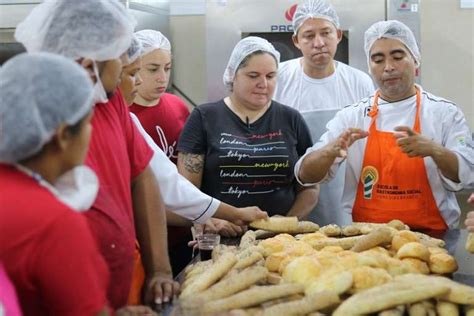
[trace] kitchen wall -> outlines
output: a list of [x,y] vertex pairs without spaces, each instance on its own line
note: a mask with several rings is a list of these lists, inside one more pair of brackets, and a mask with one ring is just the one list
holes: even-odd
[[[465,115],[472,131],[474,131],[474,66],[473,62],[474,54],[473,35],[474,29],[474,9],[460,9],[460,0],[426,0],[420,2],[421,26],[422,82],[423,87],[432,93],[454,101],[461,108]],[[207,101],[205,73],[206,66],[205,49],[205,15],[183,16],[170,16],[170,26],[173,46],[174,64],[173,68],[175,85],[191,98],[195,103],[200,104]]]
[[422,84],[426,90],[455,102],[463,111],[473,132],[474,132],[474,18],[474,9],[460,9],[460,0],[426,0],[421,3],[421,28]]

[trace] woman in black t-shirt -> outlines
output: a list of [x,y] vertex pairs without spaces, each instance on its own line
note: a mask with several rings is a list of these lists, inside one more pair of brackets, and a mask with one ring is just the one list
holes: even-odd
[[[293,168],[298,159],[312,144],[310,133],[301,115],[295,110],[272,100],[275,86],[279,60],[279,54],[268,41],[257,37],[248,37],[241,40],[234,49],[224,74],[224,83],[229,87],[231,95],[217,102],[201,105],[192,112],[185,125],[178,143],[178,168],[181,173],[204,192],[229,204],[240,207],[256,205],[271,215],[290,215],[305,218],[316,204],[318,191],[314,186],[302,187],[295,180]],[[228,230],[237,229],[227,226]]]

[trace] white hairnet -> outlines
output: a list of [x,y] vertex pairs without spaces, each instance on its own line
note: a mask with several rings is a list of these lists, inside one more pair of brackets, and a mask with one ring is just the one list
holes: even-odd
[[223,81],[226,86],[231,86],[235,75],[240,65],[245,58],[249,55],[257,51],[261,51],[266,52],[270,54],[276,59],[277,67],[280,61],[280,53],[274,48],[272,44],[265,39],[258,37],[251,36],[243,39],[238,42],[234,48],[231,55],[223,76]]
[[419,66],[420,65],[421,57],[419,49],[414,35],[410,29],[406,25],[399,21],[395,20],[391,20],[387,21],[383,21],[377,22],[371,26],[367,30],[364,35],[364,47],[366,55],[370,62],[370,51],[375,41],[381,38],[397,39],[405,45],[410,52],[415,61],[416,65]]
[[97,61],[103,61],[118,58],[128,49],[136,22],[127,12],[125,7],[117,0],[47,0],[35,7],[27,17],[17,27],[15,33],[15,39],[26,47],[28,52],[44,51],[58,54],[72,59],[87,58]]
[[73,61],[58,55],[47,53],[23,53],[7,61],[0,70],[0,162],[14,163],[36,154],[51,138],[61,123],[72,125],[76,124],[92,109],[93,83],[85,70]]
[[131,64],[137,60],[137,58],[141,56],[143,48],[141,43],[137,38],[135,35],[133,35],[131,44],[127,51],[128,59],[128,64]]
[[171,45],[169,41],[161,32],[154,30],[147,29],[136,32],[135,31],[135,35],[142,45],[143,49],[141,54],[142,56],[154,50],[158,49],[162,49],[167,51],[171,53]]
[[337,14],[333,7],[324,0],[309,0],[304,3],[298,5],[293,17],[292,21],[294,33],[296,35],[299,29],[305,21],[309,18],[321,18],[327,20],[335,25],[338,30],[340,28],[339,19]]

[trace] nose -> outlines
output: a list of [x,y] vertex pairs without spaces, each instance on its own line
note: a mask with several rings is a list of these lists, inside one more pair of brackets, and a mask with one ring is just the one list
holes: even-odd
[[166,73],[164,69],[165,68],[160,68],[158,71],[157,78],[156,76],[156,81],[162,83],[162,82],[166,82],[167,78]]
[[314,36],[313,44],[315,48],[320,48],[325,46],[325,43],[322,37],[318,34],[316,34],[315,38]]
[[142,84],[143,82],[143,81],[140,75],[139,74],[138,72],[136,75],[135,85],[138,86]]
[[257,87],[260,88],[264,89],[268,87],[268,79],[264,76],[263,75],[259,81],[258,80]]
[[390,60],[386,60],[384,68],[384,72],[390,72],[394,71],[395,67],[394,68],[394,63]]

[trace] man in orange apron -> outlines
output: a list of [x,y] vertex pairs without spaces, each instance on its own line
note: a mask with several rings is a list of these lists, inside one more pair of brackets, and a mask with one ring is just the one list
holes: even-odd
[[370,72],[378,88],[375,95],[339,112],[328,125],[328,130],[314,146],[303,156],[295,167],[295,172],[300,183],[311,184],[331,178],[342,160],[347,159],[346,176],[343,199],[344,211],[351,213],[355,222],[387,222],[393,219],[399,219],[414,229],[444,230],[458,225],[460,212],[453,191],[474,186],[474,153],[471,133],[462,112],[453,103],[430,94],[414,83],[420,60],[420,54],[413,34],[407,26],[398,21],[383,21],[374,24],[365,32],[365,46]]

